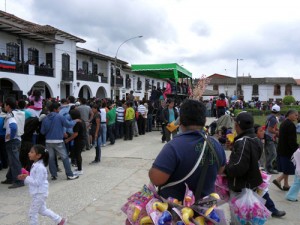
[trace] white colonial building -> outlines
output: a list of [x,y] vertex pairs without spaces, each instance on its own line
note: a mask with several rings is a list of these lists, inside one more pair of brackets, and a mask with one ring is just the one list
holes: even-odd
[[76,43],[85,43],[85,40],[63,31],[48,25],[41,25],[24,20],[6,12],[0,11],[0,102],[9,96],[19,99],[26,95],[31,89],[40,89],[45,98],[55,97],[62,98],[72,95],[76,97],[81,97],[90,98],[94,97],[101,98],[110,98],[115,95],[120,99],[125,98],[128,93],[133,90],[136,97],[140,99],[149,97],[151,90],[151,86],[158,86],[165,87],[166,83],[163,79],[152,78],[132,72],[127,62],[118,59],[116,73],[116,88],[114,88],[114,65],[115,59],[105,55],[82,48],[78,47]]
[[[293,95],[296,100],[300,100],[300,88],[299,84],[297,80],[291,77],[280,77],[272,78],[266,77],[262,78],[242,77],[235,78],[219,74],[214,74],[209,76],[210,82],[207,87],[206,93],[210,93],[216,95],[223,93],[230,98],[236,95],[236,88],[237,90],[237,97],[246,101],[256,100],[265,101],[280,101],[287,95]],[[206,99],[210,97],[209,95],[204,96]]]

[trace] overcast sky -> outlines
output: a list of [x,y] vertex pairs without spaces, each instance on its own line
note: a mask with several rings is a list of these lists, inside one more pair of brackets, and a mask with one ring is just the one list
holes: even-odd
[[[238,0],[102,0],[6,0],[6,11],[23,19],[43,25],[51,25],[86,40],[86,43],[77,45],[93,51],[114,57],[120,44],[124,41],[132,37],[143,35],[143,38],[131,40],[126,43],[119,49],[118,58],[133,64],[170,63],[177,63],[193,73],[193,77],[197,78],[204,74],[208,76],[214,73],[218,73],[231,76],[236,76],[237,59],[243,59],[239,64],[239,76],[266,77],[292,77],[300,79],[300,0],[275,0],[271,1],[257,0],[248,1]],[[0,10],[5,11],[5,0],[1,0]]]

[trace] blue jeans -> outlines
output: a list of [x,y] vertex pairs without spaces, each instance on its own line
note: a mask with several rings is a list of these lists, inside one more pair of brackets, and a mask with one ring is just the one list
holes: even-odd
[[285,197],[285,198],[289,200],[296,201],[298,197],[298,194],[300,190],[300,177],[299,175],[295,175],[294,179],[294,183],[293,183]]
[[12,139],[14,140],[7,141],[5,144],[5,146],[8,158],[8,166],[9,168],[6,175],[7,180],[11,181],[14,183],[23,184],[23,181],[18,180],[17,177],[21,172],[22,167],[19,158],[19,153],[21,145],[21,141],[17,139]]
[[266,163],[265,167],[267,168],[264,168],[268,171],[273,170],[273,165],[272,165],[277,156],[276,147],[276,143],[274,141],[270,140],[266,140],[265,143],[265,149]]
[[67,176],[73,176],[73,172],[72,172],[70,164],[68,155],[66,150],[65,145],[62,141],[61,143],[46,143],[46,147],[49,153],[49,168],[50,172],[53,177],[57,177],[57,167],[55,162],[56,154],[57,154],[61,157],[65,171]]
[[151,132],[152,131],[152,127],[153,115],[152,114],[148,114],[147,117],[146,132]]
[[276,209],[276,208],[274,203],[270,197],[268,192],[266,192],[262,197],[266,200],[265,205],[268,210],[273,213],[274,213],[279,210]]
[[101,160],[101,139],[102,139],[100,135],[95,142],[96,146],[95,147],[95,151],[96,155],[95,156],[95,160],[96,162],[100,162]]
[[107,133],[107,127],[106,123],[101,123],[101,132],[102,130],[101,141],[102,145],[106,145]]

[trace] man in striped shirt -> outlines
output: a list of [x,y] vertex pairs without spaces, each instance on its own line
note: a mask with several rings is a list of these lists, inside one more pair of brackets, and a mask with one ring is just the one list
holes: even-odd
[[115,128],[116,134],[116,138],[123,138],[124,136],[124,114],[125,110],[121,101],[120,100],[117,104],[116,113],[117,118],[116,119],[116,124]]
[[138,111],[138,116],[139,114],[137,122],[138,124],[139,135],[144,135],[145,133],[145,125],[146,121],[147,109],[144,105],[144,102],[140,101],[139,104],[137,111]]

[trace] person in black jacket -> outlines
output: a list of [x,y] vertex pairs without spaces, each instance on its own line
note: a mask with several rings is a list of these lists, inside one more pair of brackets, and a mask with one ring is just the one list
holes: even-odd
[[241,192],[243,188],[255,189],[263,182],[259,168],[258,162],[260,158],[263,151],[263,147],[261,141],[259,140],[254,132],[254,122],[253,118],[251,114],[246,112],[242,112],[237,115],[235,122],[235,129],[237,133],[237,137],[235,137],[232,148],[232,152],[230,156],[228,164],[225,167],[225,173],[228,179],[228,184],[230,191],[237,192]]
[[[288,191],[290,187],[288,183],[288,175],[295,175],[295,167],[291,160],[293,153],[297,150],[299,146],[297,142],[296,126],[295,126],[294,122],[296,122],[298,118],[298,110],[292,109],[287,112],[285,120],[281,124],[279,130],[279,139],[277,149],[277,163],[278,171],[283,173],[279,176],[273,180],[273,184],[275,184],[279,189],[284,191]],[[283,179],[283,186],[280,185]]]

